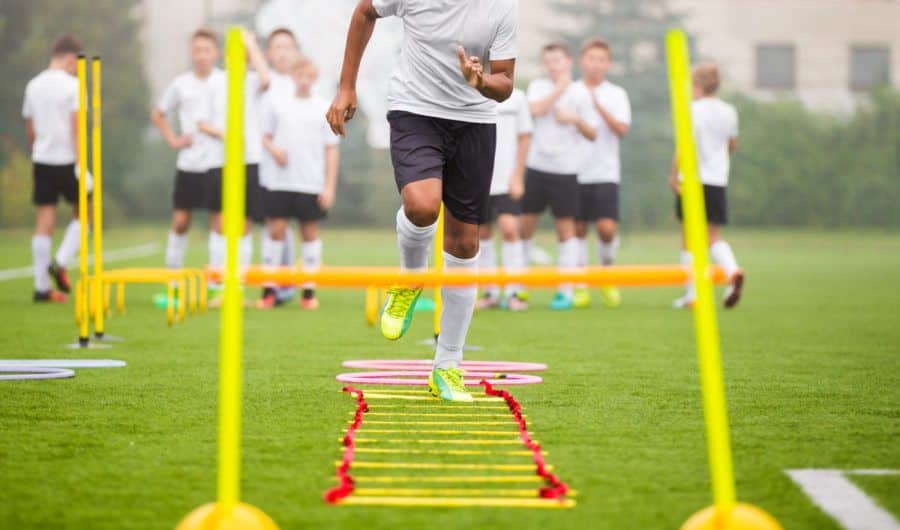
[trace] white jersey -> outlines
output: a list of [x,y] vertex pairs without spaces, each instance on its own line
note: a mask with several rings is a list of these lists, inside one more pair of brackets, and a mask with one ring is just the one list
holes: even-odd
[[515,89],[509,99],[497,105],[498,116],[496,130],[496,147],[493,178],[490,191],[490,195],[500,195],[508,193],[510,179],[516,168],[519,136],[527,134],[531,134],[533,130],[533,122],[525,95],[520,89]]
[[[587,116],[591,105],[588,94],[581,85],[571,83],[549,111],[543,115],[534,118],[534,130],[531,148],[528,159],[528,167],[540,171],[558,174],[577,174],[580,168],[583,154],[582,135],[573,124],[560,124],[555,116],[556,109],[569,109],[583,117]],[[528,99],[529,103],[546,98],[555,89],[555,85],[550,79],[542,78],[533,81],[528,88]]]
[[[265,93],[262,89],[260,76],[253,71],[247,73],[245,81],[245,113],[244,118],[245,140],[245,164],[259,164],[262,157],[262,134],[260,130],[260,122],[259,111],[262,100]],[[213,108],[211,112],[211,123],[213,127],[224,133],[226,129],[227,115],[227,100],[228,96],[227,81],[223,76],[222,81],[217,81],[214,86]],[[210,150],[209,168],[222,167],[224,160],[224,144],[221,140],[212,138],[214,148]]]
[[199,78],[191,71],[182,74],[175,78],[164,92],[157,105],[157,109],[168,115],[177,110],[177,115],[180,134],[192,136],[193,141],[192,145],[179,151],[176,166],[180,171],[195,172],[204,172],[214,166],[210,164],[210,158],[216,155],[211,153],[215,146],[212,138],[198,131],[198,124],[206,122],[211,124],[214,94],[214,89],[218,83],[225,83],[224,72],[217,68],[206,78]]
[[431,0],[373,0],[373,7],[381,17],[396,16],[402,19],[405,30],[399,56],[391,79],[388,100],[390,110],[405,111],[426,116],[476,123],[494,123],[496,119],[496,104],[468,85],[460,71],[457,46],[462,45],[469,56],[478,56],[487,69],[490,61],[508,60],[517,58],[518,0],[439,1]]
[[32,162],[49,165],[65,165],[74,164],[77,158],[76,149],[73,144],[72,115],[78,111],[79,88],[77,78],[60,69],[47,69],[27,83],[22,111],[23,118],[32,120],[35,136],[35,140],[32,150]]
[[738,137],[738,114],[734,107],[718,98],[712,97],[705,97],[692,102],[691,111],[695,138],[696,140],[700,179],[703,184],[724,187],[728,184],[730,168],[730,159],[729,142]]
[[[578,182],[583,184],[602,183],[619,183],[621,180],[620,137],[612,131],[600,114],[592,100],[585,120],[591,125],[597,128],[597,137],[594,142],[582,137],[584,151],[581,168],[578,174]],[[618,121],[630,125],[631,121],[631,109],[628,96],[624,88],[607,81],[593,88],[593,96],[600,105]],[[584,91],[590,95],[590,90],[583,81],[578,81]]]
[[[280,98],[295,98],[296,86],[290,75],[279,73],[271,70],[269,88],[264,94],[260,103],[260,112],[258,122],[260,125],[260,135],[262,135],[261,125],[262,121],[262,109],[269,105],[272,100]],[[277,177],[279,173],[279,168],[269,153],[263,148],[261,155],[259,170],[260,182],[265,188],[269,180]]]
[[261,133],[272,135],[272,143],[287,152],[287,164],[284,168],[276,164],[264,184],[267,189],[275,191],[285,191],[316,194],[323,192],[326,180],[326,164],[325,151],[327,147],[337,145],[340,139],[331,130],[326,120],[325,116],[330,104],[327,100],[315,97],[301,98],[302,97],[282,98],[267,98],[262,108]]

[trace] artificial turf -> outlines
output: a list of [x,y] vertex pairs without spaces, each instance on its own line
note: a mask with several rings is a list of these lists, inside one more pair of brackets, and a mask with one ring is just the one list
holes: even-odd
[[[476,315],[469,342],[484,347],[469,359],[540,361],[551,365],[543,385],[513,389],[557,473],[580,493],[573,510],[356,508],[326,506],[321,494],[334,483],[334,462],[340,455],[337,441],[355,405],[334,380],[344,359],[429,358],[429,348],[415,344],[430,334],[431,314],[418,315],[406,339],[391,344],[365,325],[360,291],[322,291],[320,311],[304,314],[295,305],[270,312],[246,311],[243,496],[270,514],[285,529],[366,528],[673,529],[710,501],[691,314],[670,309],[678,289],[627,290],[620,310],[595,308],[563,314],[548,311],[549,292],[536,292],[528,313],[487,312]],[[900,240],[895,233],[775,230],[763,232],[735,232],[729,237],[748,274],[747,296],[736,311],[719,313],[739,498],[768,509],[788,529],[838,529],[783,473],[793,468],[900,469]],[[130,288],[127,314],[108,321],[109,331],[128,340],[107,351],[90,351],[88,356],[126,359],[126,369],[82,370],[70,381],[0,382],[0,529],[170,529],[190,510],[214,498],[218,314],[214,310],[169,330],[150,300],[155,288]],[[81,356],[60,346],[75,337],[71,306],[33,306],[30,279],[0,282],[0,358]],[[393,264],[396,258],[391,230],[358,231],[325,229],[325,258],[331,264]],[[671,263],[677,259],[677,235],[670,233],[627,234],[620,257],[621,263]],[[899,476],[852,477],[878,502],[900,517]],[[0,269],[29,264],[28,232],[3,229],[0,233]],[[165,230],[159,226],[109,229],[107,250],[163,239]],[[188,260],[199,265],[205,256],[205,238],[198,232],[193,238]],[[162,255],[110,265],[114,267],[161,264]],[[392,461],[393,456],[359,455],[368,461]]]

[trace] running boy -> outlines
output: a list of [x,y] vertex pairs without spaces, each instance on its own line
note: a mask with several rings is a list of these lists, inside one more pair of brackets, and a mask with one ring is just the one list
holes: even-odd
[[[502,265],[506,271],[517,271],[526,268],[524,252],[520,235],[521,198],[524,192],[524,173],[533,127],[533,123],[527,99],[521,90],[515,88],[510,98],[497,106],[498,117],[497,126],[497,145],[489,203],[489,222],[480,226],[480,242],[479,267],[485,269],[496,269],[497,263],[494,242],[492,236],[492,224],[497,223],[502,239],[501,245]],[[486,286],[483,295],[478,304],[479,310],[503,306],[512,311],[522,311],[528,308],[521,286],[510,284],[505,288],[505,297],[501,302],[499,286]]]
[[[315,271],[320,267],[322,259],[322,244],[319,234],[319,222],[334,204],[339,162],[338,138],[330,129],[325,119],[328,101],[312,96],[312,88],[317,76],[317,68],[308,58],[299,58],[291,69],[296,91],[293,98],[268,98],[263,109],[262,127],[264,147],[274,160],[278,170],[267,183],[266,214],[270,240],[263,262],[266,266],[281,266],[287,226],[291,218],[299,220],[302,242],[301,251],[304,270]],[[314,311],[319,305],[312,286],[305,286],[300,307]],[[258,306],[263,309],[273,308],[279,302],[274,287],[266,287]]]
[[[575,236],[575,218],[578,213],[578,187],[577,174],[581,166],[583,138],[594,141],[598,131],[585,119],[590,109],[591,102],[584,87],[572,83],[573,60],[567,47],[559,43],[550,43],[543,48],[542,59],[546,77],[534,80],[528,88],[528,98],[535,121],[532,149],[529,153],[525,181],[525,193],[522,203],[523,214],[522,229],[526,255],[526,263],[530,261],[530,248],[538,223],[538,216],[549,206],[554,219],[558,243],[558,264],[561,269],[575,269],[578,265],[578,242]],[[573,307],[574,287],[562,284],[549,307],[554,310],[567,310]]]
[[[212,30],[202,28],[194,32],[190,44],[192,69],[176,77],[164,92],[157,105],[151,113],[151,119],[171,148],[178,151],[173,199],[174,212],[166,249],[166,266],[174,269],[183,268],[187,244],[187,233],[190,227],[193,211],[207,207],[207,172],[210,168],[209,161],[213,147],[211,137],[200,132],[199,125],[210,120],[211,104],[216,84],[224,81],[224,73],[215,66],[220,54],[217,36]],[[218,218],[210,217],[209,262],[212,266],[224,264],[224,243],[218,240],[217,228]],[[169,123],[168,117],[176,111],[179,131],[176,135]]]
[[[37,208],[35,231],[32,240],[34,283],[33,301],[38,302],[64,302],[71,286],[65,268],[79,251],[81,229],[78,219],[78,183],[76,171],[78,134],[77,114],[79,102],[79,86],[76,76],[78,55],[84,52],[81,41],[72,35],[63,34],[52,43],[49,66],[26,85],[22,114],[33,161],[33,202]],[[62,241],[53,260],[51,260],[52,237],[56,219],[56,206],[60,196],[74,207],[74,218],[67,227]],[[58,290],[51,289],[51,275]]]
[[[723,268],[728,278],[729,284],[725,291],[724,306],[728,309],[735,307],[741,298],[745,276],[738,264],[730,245],[721,238],[721,229],[727,222],[727,209],[726,192],[730,169],[730,155],[737,149],[738,119],[736,109],[716,96],[720,83],[720,75],[717,66],[710,64],[702,64],[695,67],[692,78],[694,95],[691,111],[696,141],[700,178],[703,185],[711,256],[716,263]],[[682,217],[680,178],[676,159],[670,174],[669,183],[676,196],[676,215],[680,221]],[[691,307],[695,299],[694,283],[686,284],[686,293],[672,304],[677,308]],[[682,242],[681,264],[689,268],[693,259]]]
[[[590,262],[587,236],[591,223],[595,226],[598,239],[598,256],[600,265],[608,266],[614,263],[619,243],[617,231],[619,216],[619,184],[621,180],[620,141],[630,130],[631,110],[628,95],[623,88],[607,80],[606,75],[611,65],[611,53],[609,44],[604,40],[595,38],[587,41],[582,46],[580,62],[583,78],[578,82],[590,98],[587,119],[598,131],[593,141],[583,139],[584,157],[578,174],[579,192],[579,208],[576,224],[576,235],[579,247],[579,266],[587,266]],[[609,286],[601,289],[602,299],[605,306],[612,308],[620,306],[621,296],[617,288]],[[574,307],[586,307],[591,303],[588,288],[577,288],[575,294]]]
[[[463,0],[436,5],[428,0],[359,0],[350,23],[339,89],[327,117],[335,133],[345,134],[344,123],[354,115],[357,107],[356,82],[362,55],[379,17],[396,16],[403,20],[405,35],[390,84],[388,117],[391,128],[391,148],[396,180],[403,204],[397,214],[398,243],[403,270],[421,270],[427,267],[428,249],[434,237],[442,202],[445,206],[444,261],[448,268],[477,270],[479,225],[487,222],[496,137],[496,104],[511,97],[517,53],[518,0]],[[442,288],[443,308],[433,370],[428,382],[431,392],[444,400],[473,401],[465,388],[460,363],[477,296],[476,286],[461,288]],[[395,286],[390,289],[382,316],[382,333],[387,339],[397,340],[407,331],[421,287]]]

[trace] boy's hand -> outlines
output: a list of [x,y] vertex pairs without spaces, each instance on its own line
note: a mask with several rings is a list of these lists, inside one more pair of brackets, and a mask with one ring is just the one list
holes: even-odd
[[330,108],[326,114],[326,118],[332,131],[342,136],[346,137],[345,123],[353,119],[358,106],[356,92],[355,88],[346,88],[342,87],[335,97]]
[[572,82],[571,71],[564,74],[556,81],[555,86],[556,90],[561,93],[565,91]]
[[270,153],[275,161],[279,167],[286,167],[288,163],[288,157],[287,153],[284,149],[277,147],[273,147],[270,149]]
[[479,90],[483,88],[484,84],[484,67],[477,56],[467,56],[464,47],[460,45],[457,49],[460,65],[460,69],[468,84],[472,87]]
[[571,109],[567,108],[558,108],[555,112],[555,117],[558,122],[562,124],[575,124],[580,120],[580,116],[576,112]]
[[175,150],[181,150],[190,147],[193,143],[193,137],[190,135],[183,135],[173,138],[169,143],[170,147]]
[[675,195],[677,196],[681,194],[681,184],[676,173],[672,172],[669,176],[668,182]]
[[317,202],[321,210],[326,211],[330,210],[334,204],[335,200],[335,194],[334,190],[329,189],[325,189],[322,193],[319,194]]
[[518,201],[523,197],[524,193],[524,189],[523,180],[521,176],[514,176],[510,179],[508,192],[511,199]]

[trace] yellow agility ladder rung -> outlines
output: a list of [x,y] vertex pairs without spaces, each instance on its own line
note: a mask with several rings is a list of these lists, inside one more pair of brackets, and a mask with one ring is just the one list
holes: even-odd
[[[470,418],[474,416],[477,417],[504,418],[511,418],[510,414],[482,414],[474,415],[471,413],[446,413],[424,412],[419,413],[371,412],[366,413],[366,417],[373,416],[406,417],[459,417]],[[349,412],[348,415],[355,416],[356,412]],[[524,413],[521,417],[527,417]]]
[[[460,445],[522,445],[521,440],[476,440],[478,439],[468,440],[436,439],[380,439],[359,438],[354,440],[354,442],[363,444],[370,443],[401,444],[438,445],[446,444],[449,445],[453,444]],[[338,439],[339,442],[343,442],[343,439]]]
[[573,499],[539,499],[505,498],[501,497],[493,498],[445,497],[370,497],[352,495],[338,502],[343,505],[407,507],[500,507],[523,508],[545,508],[550,509],[571,508],[577,504]]
[[[394,496],[449,497],[508,497],[531,498],[540,498],[540,491],[536,489],[484,489],[474,488],[470,489],[460,488],[356,488],[353,492],[353,496],[365,497]],[[570,489],[566,494],[567,497],[576,497],[578,492]]]
[[[360,448],[355,448],[355,452],[361,454],[418,454],[441,455],[466,456],[474,456],[478,455],[487,456],[514,456],[531,457],[534,453],[528,450],[497,451],[491,450],[465,449],[400,449],[380,448],[362,447]],[[340,451],[345,451],[344,446],[339,446]],[[546,456],[548,452],[542,451],[541,455]]]
[[465,406],[462,407],[458,404],[447,404],[441,401],[433,400],[436,403],[428,404],[386,404],[370,405],[370,410],[377,411],[383,409],[403,409],[407,410],[412,409],[433,408],[442,409],[465,410],[508,410],[508,407],[504,405],[481,405],[469,407]]
[[[514,436],[519,435],[517,431],[468,430],[441,430],[419,429],[366,429],[363,431],[367,434],[373,433],[382,434],[431,434],[454,435],[471,435],[494,436]],[[529,432],[529,437],[534,434]]]
[[[512,424],[512,421],[404,421],[382,420],[367,420],[364,425],[420,425],[443,426],[477,425],[508,425]],[[354,421],[348,421],[351,425]]]
[[374,483],[383,484],[424,483],[463,483],[467,484],[472,483],[540,483],[545,482],[543,478],[535,474],[528,475],[488,476],[419,476],[358,476],[354,475],[354,481],[358,484]]
[[[441,403],[439,399],[426,395],[387,394],[379,392],[368,392],[364,394],[365,400],[391,400],[410,401],[421,402],[425,401],[432,402],[436,404]],[[488,397],[473,397],[474,403],[497,402],[503,402],[502,398]],[[353,398],[359,395],[353,392]],[[475,405],[471,408],[477,408]]]
[[[371,391],[371,393],[375,393],[388,395],[392,394],[405,395],[419,395],[426,396],[431,400],[438,402],[442,401],[430,395],[427,390],[417,390],[397,389],[391,388],[389,389],[379,389]],[[469,393],[474,396],[485,396],[486,394],[482,391],[474,391]],[[363,393],[364,397],[368,398],[370,394],[370,391],[364,391]],[[351,396],[356,397],[359,392],[352,392]],[[501,397],[497,399],[502,401]],[[339,391],[343,393],[343,390]]]
[[[351,464],[351,468],[356,469],[407,469],[430,470],[480,470],[503,471],[528,471],[536,469],[534,464],[495,464],[473,463],[451,463],[429,462],[364,462],[356,461]],[[335,467],[339,467],[345,464],[341,461],[334,461]],[[544,467],[551,472],[553,468],[551,464]]]

